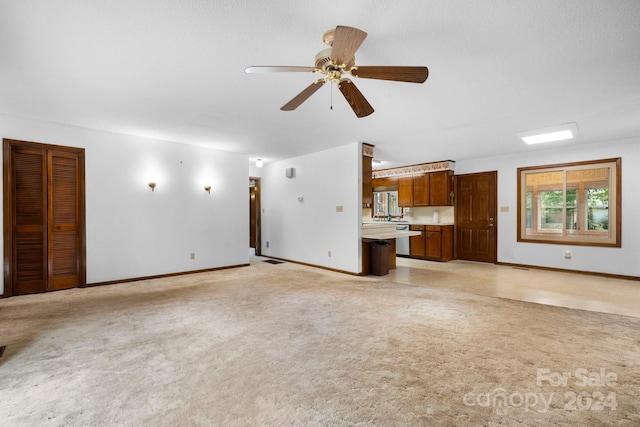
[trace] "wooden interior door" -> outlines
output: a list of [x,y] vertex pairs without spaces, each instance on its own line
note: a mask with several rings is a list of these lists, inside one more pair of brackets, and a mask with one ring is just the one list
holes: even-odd
[[86,286],[84,206],[84,149],[54,146],[4,139],[4,165],[4,296],[18,295]]
[[455,206],[456,252],[457,259],[497,263],[497,171],[471,174],[456,175]]

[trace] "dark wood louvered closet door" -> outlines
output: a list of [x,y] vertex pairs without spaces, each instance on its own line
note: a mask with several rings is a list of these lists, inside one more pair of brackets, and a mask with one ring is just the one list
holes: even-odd
[[79,286],[79,262],[78,258],[80,246],[78,227],[79,207],[77,202],[78,198],[78,154],[51,150],[48,153],[48,174],[50,189],[48,196],[48,252],[49,290],[60,290]]
[[4,227],[5,268],[5,296],[18,295],[72,288],[86,285],[84,242],[84,150],[80,149],[9,140],[4,140]]
[[13,294],[17,295],[47,291],[47,225],[46,198],[47,194],[46,169],[46,157],[44,151],[21,148],[16,148],[13,153],[13,197],[14,201],[13,250]]

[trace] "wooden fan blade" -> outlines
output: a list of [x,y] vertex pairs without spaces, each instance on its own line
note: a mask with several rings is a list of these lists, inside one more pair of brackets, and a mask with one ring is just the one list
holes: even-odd
[[245,69],[245,73],[261,73],[284,72],[313,72],[318,71],[313,67],[291,66],[252,66]]
[[371,114],[375,111],[359,90],[350,79],[341,79],[338,85],[338,87],[353,110],[357,117],[362,118]]
[[334,40],[332,45],[331,58],[337,65],[348,64],[356,51],[360,46],[367,36],[367,33],[361,30],[351,27],[341,26],[337,26],[335,33]]
[[350,74],[361,78],[365,78],[387,80],[406,82],[423,83],[427,79],[429,72],[427,67],[397,66],[358,66],[350,70]]
[[290,111],[294,110],[325,84],[325,79],[318,79],[283,106],[280,109],[284,111]]

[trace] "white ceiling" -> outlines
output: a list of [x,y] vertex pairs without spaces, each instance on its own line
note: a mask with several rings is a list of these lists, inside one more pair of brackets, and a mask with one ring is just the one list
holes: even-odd
[[[17,116],[229,150],[272,161],[359,141],[376,145],[376,157],[396,165],[452,159],[461,160],[547,148],[522,144],[516,137],[516,132],[576,121],[581,135],[572,144],[603,142],[640,136],[640,0],[391,0],[326,2],[294,0],[249,1],[157,0],[1,0],[0,5],[0,113]],[[319,76],[305,73],[244,74],[249,65],[313,65],[315,54],[326,47],[322,41],[323,32],[338,25],[356,26],[370,34],[356,54],[358,65],[427,65],[431,73],[424,85],[353,78],[376,112],[358,120],[334,85],[326,85],[292,113],[278,109]]]

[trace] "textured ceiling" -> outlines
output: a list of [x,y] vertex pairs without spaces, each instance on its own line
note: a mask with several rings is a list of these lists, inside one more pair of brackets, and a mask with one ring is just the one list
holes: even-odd
[[[394,165],[450,159],[459,160],[544,149],[539,146],[526,146],[516,138],[516,132],[576,121],[581,136],[571,144],[602,142],[640,136],[640,0],[441,0],[313,2],[297,0],[248,1],[148,0],[1,0],[0,5],[0,113],[103,130],[213,147],[271,161],[359,141],[376,145],[376,156]],[[353,79],[376,111],[369,117],[357,119],[335,85],[326,85],[295,111],[283,112],[278,109],[319,76],[305,73],[244,74],[249,65],[313,65],[315,53],[326,47],[321,40],[323,32],[338,25],[356,26],[370,34],[355,55],[358,65],[427,65],[431,73],[425,84]]]

